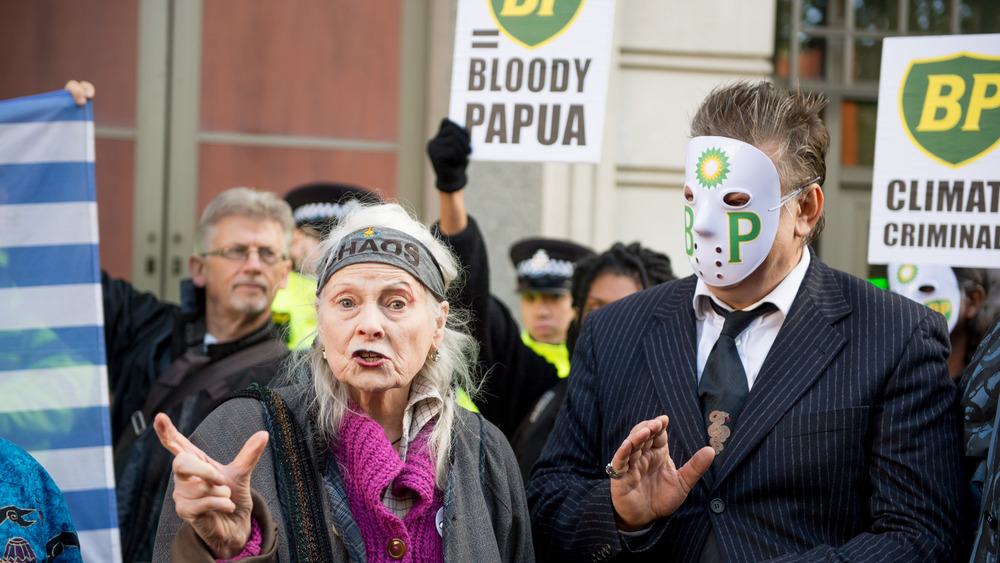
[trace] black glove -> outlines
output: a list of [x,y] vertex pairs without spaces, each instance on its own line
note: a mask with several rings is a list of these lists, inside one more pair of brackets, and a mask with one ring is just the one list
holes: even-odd
[[428,142],[427,151],[436,175],[436,188],[445,193],[452,193],[463,188],[467,182],[466,170],[472,150],[468,132],[464,128],[445,117],[442,121],[437,135]]

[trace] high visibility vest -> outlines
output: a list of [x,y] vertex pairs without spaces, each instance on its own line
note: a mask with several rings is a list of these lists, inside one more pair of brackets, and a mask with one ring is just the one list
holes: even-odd
[[534,341],[529,335],[527,331],[522,331],[521,338],[523,343],[556,367],[557,371],[558,377],[563,378],[568,376],[570,369],[570,360],[568,350],[565,342],[558,344],[550,344]]
[[472,412],[478,413],[480,412],[463,387],[457,387],[456,392],[456,401],[458,405]]
[[288,277],[286,287],[278,291],[272,304],[272,320],[282,328],[282,334],[289,348],[294,349],[299,346],[306,348],[311,345],[316,333],[317,321],[315,306],[317,284],[315,280],[292,270]]

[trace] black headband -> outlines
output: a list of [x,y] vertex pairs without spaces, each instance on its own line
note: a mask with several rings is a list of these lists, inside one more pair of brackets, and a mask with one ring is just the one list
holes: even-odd
[[397,267],[409,273],[419,281],[440,301],[444,300],[445,286],[443,275],[435,258],[424,245],[411,235],[391,228],[381,227],[370,227],[347,234],[341,239],[337,248],[324,262],[318,278],[317,296],[334,273],[351,264],[364,263],[381,263]]

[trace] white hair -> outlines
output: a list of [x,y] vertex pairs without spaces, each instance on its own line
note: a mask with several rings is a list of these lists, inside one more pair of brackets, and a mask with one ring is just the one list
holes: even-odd
[[[453,426],[457,409],[462,408],[456,402],[455,386],[460,386],[471,396],[475,397],[480,387],[473,376],[478,352],[478,343],[468,333],[468,315],[454,307],[449,307],[438,361],[427,361],[418,372],[438,391],[443,399],[442,407],[428,441],[435,463],[436,487],[443,490],[446,481]],[[398,203],[383,204],[362,204],[343,219],[321,243],[316,252],[315,271],[322,271],[323,262],[335,253],[345,235],[370,226],[390,228],[403,232],[415,238],[431,252],[441,270],[447,292],[451,289],[462,271],[455,256],[448,247],[431,233],[428,227],[415,219]],[[317,424],[321,436],[328,442],[337,441],[341,422],[349,407],[348,386],[336,379],[323,355],[322,346],[317,338],[309,349],[298,356],[287,375],[289,379],[301,381],[299,374],[310,373],[318,413]],[[432,313],[437,319],[445,312],[435,298]],[[431,292],[424,287],[428,297],[432,297]],[[317,295],[324,289],[318,286]]]

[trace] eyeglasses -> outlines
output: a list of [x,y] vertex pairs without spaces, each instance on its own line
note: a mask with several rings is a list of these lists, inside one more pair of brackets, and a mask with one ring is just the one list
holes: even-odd
[[272,265],[287,259],[286,254],[277,254],[271,249],[266,247],[260,248],[253,248],[241,245],[237,245],[207,252],[200,254],[204,257],[215,255],[220,256],[230,261],[243,263],[248,260],[251,252],[256,252],[260,262],[268,265]]
[[[803,184],[799,187],[780,199],[778,206],[769,209],[769,211],[773,211],[779,209],[792,199],[797,196],[806,188],[814,183],[820,182],[821,177],[817,177]],[[792,216],[791,212],[786,206],[786,211]]]

